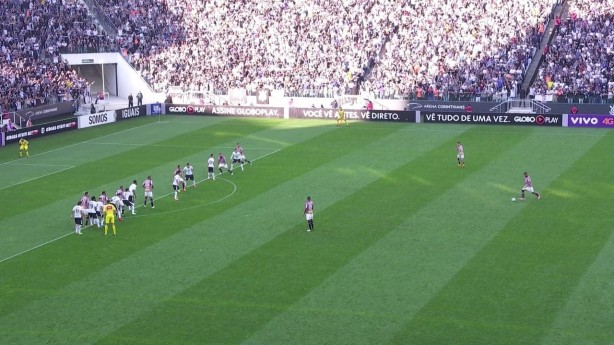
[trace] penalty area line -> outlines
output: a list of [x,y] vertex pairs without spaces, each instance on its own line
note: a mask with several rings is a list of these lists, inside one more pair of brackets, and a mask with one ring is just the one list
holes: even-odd
[[[44,246],[55,242],[66,237],[75,233],[76,232],[72,231],[58,237],[25,250],[0,260],[0,264],[4,262],[27,253]],[[275,154],[283,149],[277,149],[264,155],[256,158],[251,161],[256,161],[262,159],[266,157]],[[231,193],[220,200],[214,202],[218,202],[226,199],[233,195],[237,191],[237,186],[229,180],[225,180],[233,184],[233,190]],[[175,194],[172,192],[163,195],[156,200],[161,199],[169,196]],[[82,227],[82,230],[92,227],[91,225],[86,225]],[[202,183],[210,179],[204,179],[196,183],[197,184]],[[215,175],[218,176],[224,173],[219,173]],[[141,205],[135,207],[138,208],[143,206]],[[150,215],[155,215],[154,213]]]
[[0,186],[0,190],[3,190],[12,187],[16,186],[33,181],[42,178],[55,174],[71,169],[77,167],[75,166],[69,166],[66,168],[62,169],[46,174],[39,176],[23,181],[19,182],[9,185],[1,187]]

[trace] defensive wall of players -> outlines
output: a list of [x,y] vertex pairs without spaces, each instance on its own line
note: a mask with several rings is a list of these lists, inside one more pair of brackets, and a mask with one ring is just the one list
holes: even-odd
[[[456,104],[452,102],[423,102],[410,104],[407,110],[362,110],[351,109],[345,110],[345,117],[351,121],[377,121],[411,123],[474,124],[575,127],[614,128],[614,105],[595,105],[591,104],[579,105],[561,105],[557,110],[565,109],[569,111],[561,113],[551,111],[537,114],[505,113],[496,112],[496,107],[489,108],[484,102]],[[112,123],[118,121],[144,116],[182,115],[187,116],[224,116],[290,119],[325,119],[336,120],[338,110],[329,108],[306,108],[255,106],[232,106],[173,104],[156,103],[139,106],[79,116],[24,128],[0,134],[0,147],[17,142],[20,138],[33,139],[44,136],[63,132]],[[38,119],[69,115],[73,111],[61,103],[28,110]]]

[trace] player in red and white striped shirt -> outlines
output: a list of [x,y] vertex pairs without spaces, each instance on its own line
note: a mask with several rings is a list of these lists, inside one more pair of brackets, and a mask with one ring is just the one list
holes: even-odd
[[538,200],[541,199],[541,195],[539,193],[535,192],[533,186],[531,178],[526,171],[525,173],[524,171],[524,184],[521,190],[521,194],[520,199],[523,200],[525,199],[525,191],[527,191],[536,196]]
[[148,198],[149,198],[150,202],[152,208],[155,208],[154,203],[153,194],[154,184],[152,180],[151,176],[148,176],[146,180],[144,181],[142,185],[144,189],[144,207],[146,207]]

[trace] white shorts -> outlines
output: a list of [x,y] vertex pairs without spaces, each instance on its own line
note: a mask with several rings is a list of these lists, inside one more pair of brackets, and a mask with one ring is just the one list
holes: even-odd
[[526,186],[522,188],[523,191],[527,191],[531,193],[532,193],[534,192],[534,188],[532,187],[528,187]]
[[144,197],[154,198],[153,197],[153,192],[151,191],[145,191],[144,193]]
[[313,213],[306,213],[305,216],[308,221],[313,219]]
[[457,157],[457,159],[464,159],[464,154],[458,154]]
[[223,168],[228,169],[228,168],[227,164],[219,164],[218,167],[219,169]]

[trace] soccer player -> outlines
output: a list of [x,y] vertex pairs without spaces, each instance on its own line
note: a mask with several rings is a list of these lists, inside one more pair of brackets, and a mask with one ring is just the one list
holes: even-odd
[[458,141],[456,145],[457,155],[458,166],[463,168],[465,167],[464,154],[464,148],[460,141]]
[[236,163],[240,164],[240,167],[242,171],[244,171],[243,162],[241,158],[241,154],[237,148],[235,148],[231,155],[231,164],[230,169],[233,170],[234,168],[234,164]]
[[123,205],[127,207],[127,208],[133,215],[136,214],[134,208],[134,203],[130,201],[131,197],[131,192],[127,189],[125,189],[122,193],[121,197]]
[[525,191],[527,191],[536,196],[538,200],[541,199],[541,195],[538,193],[534,191],[534,187],[533,187],[531,178],[526,171],[525,173],[524,171],[524,184],[521,190],[521,193],[520,200],[524,200],[525,198]]
[[71,212],[71,219],[74,219],[75,225],[75,233],[81,235],[81,231],[82,225],[83,224],[82,220],[84,213],[81,200],[73,207],[73,208]]
[[[190,180],[192,181],[193,188],[197,187],[196,186],[194,175],[194,167],[190,165],[189,161],[183,169],[184,174],[186,182]],[[185,192],[185,187],[184,190]]]
[[137,184],[137,180],[133,180],[132,185],[131,183],[128,189],[128,190],[130,193],[130,197],[129,199],[130,201],[133,205],[133,212],[136,210],[134,210],[136,203],[136,194]]
[[[183,178],[181,166],[179,164],[176,169],[174,171],[172,177],[173,175],[173,179],[178,173]],[[186,191],[185,181],[182,186],[182,190],[185,191]]]
[[223,168],[227,170],[232,176],[233,174],[233,173],[232,169],[229,169],[224,156],[222,153],[219,153],[218,158],[218,168],[220,172],[220,174],[223,173]]
[[[99,200],[98,199],[95,203],[95,209],[97,224],[98,228],[102,227],[101,226],[101,223],[104,219],[102,217],[103,208],[104,204]],[[96,197],[92,197],[93,201],[95,198]]]
[[[118,214],[118,219],[119,221],[123,221],[122,215],[123,213],[123,202],[120,196],[118,195],[116,195],[111,198],[110,203],[114,205],[116,210],[117,216]],[[106,221],[106,217],[105,220],[105,225],[107,224]]]
[[313,217],[314,207],[313,202],[310,196],[308,196],[304,207],[304,214],[306,218],[308,226],[308,227],[307,231],[310,232],[314,230]]
[[183,178],[182,177],[180,172],[176,172],[176,173],[173,178],[173,182],[172,182],[174,193],[174,200],[178,200],[178,195],[180,183],[181,184],[185,185],[185,182]]
[[240,143],[237,143],[236,147],[241,155],[241,160],[242,158],[243,163],[246,162],[251,165],[252,165],[252,163],[251,161],[246,159],[245,156],[244,151]]
[[30,158],[29,157],[29,143],[26,139],[22,138],[19,141],[19,154],[20,158],[23,157],[23,154],[25,151],[26,157]]
[[342,122],[346,122],[344,123],[349,126],[349,125],[346,118],[345,117],[345,112],[342,108],[340,106],[337,112],[337,126],[340,126]]
[[91,226],[96,225],[100,226],[99,223],[98,217],[96,211],[97,201],[95,196],[92,196],[90,202],[89,200],[88,215],[88,225]]
[[[90,208],[90,204],[89,206],[90,200],[89,194],[86,190],[80,200],[81,202],[81,206],[85,213],[85,210],[89,210]],[[87,224],[88,220],[87,218],[84,223]],[[86,212],[85,215],[88,215]]]
[[[104,233],[105,237],[107,235],[108,229],[108,225],[111,224],[114,236],[115,234],[116,236],[115,215],[118,211],[114,205],[111,201],[107,201],[109,202],[104,206],[103,210],[105,218]],[[120,214],[119,219],[121,219],[121,215]]]
[[207,179],[210,179],[215,180],[215,172],[214,174],[215,162],[214,155],[212,152],[209,157],[207,162],[208,168],[208,175]]
[[107,205],[106,204],[108,201],[109,200],[107,195],[106,192],[107,191],[102,191],[101,196],[100,194],[99,200],[103,205]]
[[151,176],[148,176],[146,180],[143,182],[144,194],[144,206],[145,208],[147,204],[147,200],[150,199],[151,207],[155,208],[154,204],[153,193],[154,184],[152,180]]

